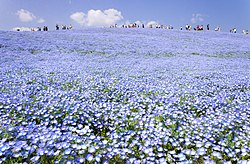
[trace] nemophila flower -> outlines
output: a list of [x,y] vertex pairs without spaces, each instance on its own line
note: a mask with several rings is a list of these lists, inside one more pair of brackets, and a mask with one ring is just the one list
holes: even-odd
[[201,156],[206,154],[206,149],[204,148],[199,148],[197,151],[198,155],[200,155]]
[[14,152],[18,152],[21,151],[21,147],[14,147],[13,150]]
[[77,153],[81,155],[84,154],[85,154],[85,150],[81,150]]
[[232,158],[233,157],[235,157],[235,153],[234,152],[230,152],[229,151],[228,156]]
[[72,150],[72,149],[69,148],[65,150],[64,153],[66,155],[67,155],[71,154]]
[[102,160],[102,164],[109,164],[109,161],[108,160],[104,160],[103,162]]
[[250,162],[247,160],[241,160],[237,163],[242,164],[248,164]]
[[74,161],[68,160],[64,163],[67,164],[72,164],[73,162]]
[[22,154],[20,153],[15,153],[14,152],[13,157],[17,158],[22,156]]
[[76,161],[80,163],[84,163],[85,162],[85,158],[78,158]]
[[102,156],[101,155],[97,155],[96,157],[95,155],[95,161],[99,163],[101,162],[101,158]]
[[31,158],[31,161],[35,163],[36,162],[39,160],[40,156],[35,156]]
[[9,149],[11,147],[8,145],[2,145],[0,149],[1,152],[3,152]]
[[[91,29],[83,34],[77,31],[73,31],[66,34],[51,33],[45,36],[38,33],[32,35],[33,39],[32,44],[28,44],[29,36],[25,34],[12,34],[12,39],[4,43],[11,45],[8,49],[2,48],[0,50],[5,52],[3,60],[7,58],[14,59],[1,62],[1,87],[10,89],[0,93],[1,124],[4,129],[0,129],[2,135],[11,137],[17,144],[9,143],[10,150],[16,153],[25,150],[31,152],[30,146],[39,146],[35,150],[43,148],[44,154],[57,156],[63,152],[65,159],[72,154],[65,155],[65,151],[71,149],[76,154],[86,155],[93,145],[95,155],[108,153],[111,158],[118,153],[125,153],[124,160],[134,151],[134,146],[144,153],[145,148],[164,144],[163,151],[169,152],[168,148],[174,146],[177,150],[175,156],[180,151],[186,154],[186,147],[191,147],[198,152],[192,155],[190,150],[188,154],[195,158],[199,155],[204,156],[205,150],[223,151],[234,158],[239,159],[238,155],[242,155],[249,150],[243,142],[249,140],[246,122],[249,96],[248,90],[249,86],[249,73],[248,69],[249,61],[244,58],[244,52],[248,52],[249,48],[243,46],[247,39],[240,38],[233,40],[225,33],[218,41],[213,33],[197,34],[200,40],[211,38],[211,42],[205,46],[200,46],[202,42],[189,42],[185,38],[196,39],[196,34],[161,32],[160,36],[158,31],[135,31],[144,34],[140,45],[132,39],[137,34],[133,31],[109,31],[109,34],[99,29]],[[227,151],[226,143],[221,136],[226,136],[232,131],[238,140],[232,142],[238,150]],[[45,37],[49,37],[54,44],[42,44],[35,38],[49,39]],[[159,40],[157,44],[150,42],[144,42],[149,34]],[[162,155],[158,147],[155,151],[147,152],[158,158]],[[135,157],[134,162],[139,158],[146,162],[152,160],[140,155]],[[42,53],[30,55],[30,47],[34,47],[37,51]],[[120,34],[128,36],[122,41],[118,40]],[[226,58],[229,53],[237,58]],[[70,38],[72,44],[67,44],[66,38]],[[173,162],[177,159],[171,157],[167,158]],[[110,42],[100,42],[107,38]],[[19,55],[19,59],[15,61],[15,56]],[[11,139],[6,137],[3,143]],[[38,157],[40,151],[34,151]],[[115,45],[111,52],[110,45]],[[198,55],[191,55],[195,50]],[[233,69],[240,64],[241,68]],[[180,137],[189,138],[183,141]],[[27,139],[27,143],[19,143]],[[54,146],[57,150],[51,151]],[[26,64],[15,63],[19,61]],[[7,148],[2,154],[7,153]],[[183,48],[184,45],[191,48]],[[94,50],[90,54],[89,49]],[[105,150],[99,152],[99,148]],[[242,147],[247,148],[246,152]],[[177,37],[179,41],[174,41]],[[170,58],[167,54],[172,54]],[[91,35],[87,33],[91,31]]]
[[90,153],[94,153],[96,150],[94,146],[91,146],[93,147],[88,148],[88,152]]
[[220,153],[218,152],[213,152],[211,155],[219,159],[222,159],[222,157]]
[[209,148],[212,144],[213,143],[207,142],[205,144],[206,149],[207,148]]
[[179,158],[180,161],[184,161],[186,158],[187,157],[183,154],[181,153],[177,155],[174,156],[178,158]]
[[86,160],[90,162],[90,160],[91,162],[94,158],[92,154],[87,154],[86,156]]

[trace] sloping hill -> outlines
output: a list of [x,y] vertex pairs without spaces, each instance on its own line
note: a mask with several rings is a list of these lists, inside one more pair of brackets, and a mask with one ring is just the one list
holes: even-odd
[[67,162],[84,163],[104,162],[115,163],[170,163],[187,162],[192,163],[230,162],[247,162],[250,158],[250,45],[250,37],[246,35],[225,33],[207,32],[196,32],[154,29],[86,29],[82,30],[38,32],[0,32],[0,161],[8,163],[32,162],[51,163]]

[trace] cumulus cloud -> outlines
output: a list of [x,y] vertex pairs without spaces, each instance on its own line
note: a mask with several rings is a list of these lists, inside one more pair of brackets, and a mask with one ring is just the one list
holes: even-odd
[[34,20],[35,18],[36,20],[36,16],[34,14],[27,10],[21,9],[17,11],[16,14],[19,18],[20,21],[25,22],[29,22]]
[[190,21],[191,21],[191,23],[195,24],[196,23],[203,22],[205,17],[205,15],[198,13],[196,14],[192,14],[192,17]]
[[36,20],[38,24],[39,23],[43,23],[46,21],[42,18],[40,18],[36,16],[31,12],[27,10],[23,9],[21,9],[17,11],[16,14],[21,22],[30,22]]
[[155,21],[149,21],[146,26],[148,27],[153,26],[159,25],[159,23]]
[[144,24],[140,21],[139,20],[135,21],[136,24],[139,25]]
[[70,15],[70,18],[74,21],[83,26],[101,27],[105,26],[109,26],[114,24],[118,22],[123,19],[123,17],[120,11],[113,9],[110,9],[102,11],[100,10],[89,10],[86,14],[82,12],[77,12]]
[[44,23],[46,21],[42,18],[39,18],[37,21],[37,23]]
[[86,22],[86,14],[85,14],[82,12],[77,12],[75,13],[74,13],[71,15],[70,16],[71,19],[81,25],[84,25]]

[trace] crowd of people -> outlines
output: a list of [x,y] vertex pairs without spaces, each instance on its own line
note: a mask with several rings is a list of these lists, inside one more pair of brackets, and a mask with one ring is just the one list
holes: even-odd
[[[30,31],[49,31],[48,26],[44,26],[42,29],[42,27],[30,28]],[[21,31],[21,29],[17,28],[17,31]],[[27,29],[26,28],[26,30],[27,30]]]
[[[65,25],[61,25],[61,29],[64,30],[71,30],[73,28],[71,24],[69,26]],[[58,24],[56,24],[56,30],[60,30],[60,28]]]
[[[16,28],[13,30],[20,31],[34,31],[32,32],[37,31],[49,31],[49,30],[48,26],[42,26],[44,27],[29,28]],[[72,25],[67,26],[65,25],[61,25],[61,29],[64,30],[69,30],[73,29]],[[55,30],[60,30],[60,28],[58,24],[56,24]]]
[[[149,25],[135,23],[132,23],[128,24],[124,24],[120,26],[119,26],[116,24],[110,26],[110,28],[145,28],[154,28],[169,29],[173,29],[175,28],[171,25],[167,25],[153,24],[147,24]],[[208,24],[206,25],[206,29],[205,29],[203,25],[197,25],[196,27],[192,28],[192,26],[188,24],[186,24],[185,29],[188,31],[194,30],[195,31],[202,31],[206,30],[209,31],[210,29],[210,25]],[[56,23],[55,30],[69,30],[73,29],[72,25],[70,24],[69,26],[65,25],[61,25],[61,29],[60,26],[57,24]],[[43,28],[41,27],[34,28],[30,28],[29,32],[30,31],[49,31],[48,26],[44,26]],[[232,28],[231,30],[230,28],[230,33],[237,33],[237,29],[236,28]],[[219,26],[218,26],[213,30],[216,31],[221,31],[221,27]],[[242,33],[245,34],[249,34],[248,30],[243,30]],[[16,30],[18,31],[22,31],[21,29],[17,28]],[[180,30],[183,30],[183,28],[181,25]]]
[[[171,25],[164,26],[166,25],[152,24],[147,25],[141,24],[132,23],[128,24],[124,24],[120,26],[116,25],[118,24],[112,25],[111,24],[110,28],[117,28],[121,27],[122,28],[154,28],[169,29],[173,29],[175,28]],[[197,25],[196,27],[192,28],[192,26],[188,24],[186,24],[185,29],[188,31],[194,30],[195,31],[202,31],[206,30],[207,31],[211,30],[209,24],[206,25],[206,27],[205,29],[203,25]],[[229,32],[233,33],[237,33],[237,29],[235,28],[229,30],[231,31]],[[219,26],[217,26],[214,30],[215,31],[219,31],[217,32],[221,31],[221,27]],[[243,30],[242,33],[244,34],[248,34],[248,30]],[[180,30],[183,30],[183,28],[181,25]]]

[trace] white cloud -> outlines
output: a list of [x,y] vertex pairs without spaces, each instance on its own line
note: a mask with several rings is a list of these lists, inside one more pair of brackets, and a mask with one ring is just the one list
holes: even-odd
[[87,14],[80,12],[73,13],[70,17],[73,20],[83,26],[87,26],[100,27],[113,25],[123,19],[123,17],[120,11],[113,9],[109,9],[107,10],[102,11],[100,10],[89,10]]
[[36,17],[33,13],[32,13],[27,10],[21,9],[17,11],[16,14],[19,18],[20,21],[25,22],[29,22],[37,18]]
[[144,24],[140,21],[139,20],[135,21],[136,24],[139,25]]
[[149,21],[146,26],[148,27],[152,26],[153,27],[157,25],[159,25],[159,23],[155,21]]
[[77,13],[73,13],[70,17],[70,18],[81,25],[84,25],[86,22],[86,15],[82,12],[75,12]]
[[37,23],[44,23],[46,21],[42,18],[39,18],[37,21]]
[[195,24],[196,23],[203,22],[204,21],[204,17],[206,17],[206,16],[199,13],[195,14],[192,14],[192,17],[190,21],[191,21],[191,23]]
[[42,18],[40,18],[36,16],[32,13],[30,11],[23,9],[21,9],[17,11],[16,14],[18,17],[20,21],[25,22],[30,22],[36,20],[38,24],[39,23],[43,23],[46,21]]
[[123,24],[128,25],[132,23],[128,20],[126,20]]

